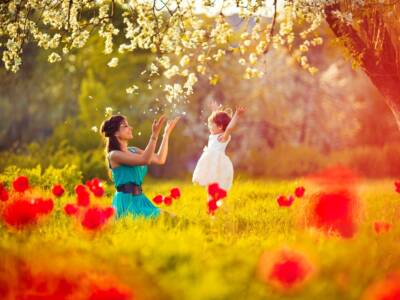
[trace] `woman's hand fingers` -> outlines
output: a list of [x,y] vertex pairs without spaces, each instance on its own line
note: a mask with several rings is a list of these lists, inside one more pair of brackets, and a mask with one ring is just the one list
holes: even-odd
[[171,120],[168,120],[165,128],[165,131],[169,133],[172,132],[172,131],[175,127],[177,123],[180,119],[180,117],[177,117]]
[[172,131],[175,127],[180,118],[181,117],[178,117],[174,118],[172,121],[171,119],[170,126],[170,130]]
[[152,132],[156,134],[159,134],[160,131],[162,126],[165,119],[165,115],[163,115],[157,120],[156,118],[153,122],[152,127]]
[[154,120],[153,125],[153,130],[157,133],[159,133],[162,126],[165,120],[165,115],[162,115],[158,120]]
[[161,128],[161,126],[164,122],[166,118],[165,115],[163,115],[159,118],[158,123],[158,124]]

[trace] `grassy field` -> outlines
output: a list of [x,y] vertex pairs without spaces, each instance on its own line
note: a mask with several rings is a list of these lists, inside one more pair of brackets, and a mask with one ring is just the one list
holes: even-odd
[[[204,189],[182,181],[149,181],[143,186],[150,199],[158,193],[167,193],[171,187],[180,186],[182,197],[166,209],[177,217],[162,217],[155,221],[127,218],[111,222],[101,232],[87,233],[62,211],[65,203],[75,201],[74,195],[66,195],[56,200],[54,211],[33,229],[16,232],[2,224],[0,228],[1,269],[0,282],[0,294],[11,296],[10,290],[22,287],[11,281],[19,276],[13,264],[22,261],[29,266],[34,274],[44,273],[77,276],[83,272],[99,279],[105,275],[132,291],[135,299],[351,299],[361,299],[371,284],[400,269],[400,257],[399,228],[396,224],[399,217],[400,195],[394,191],[393,180],[371,181],[361,182],[357,190],[363,205],[361,223],[356,235],[350,239],[324,235],[311,228],[305,228],[301,222],[304,217],[304,207],[315,188],[303,181],[250,181],[238,179],[214,219],[206,213],[206,194]],[[315,272],[308,282],[291,292],[283,292],[262,281],[257,272],[261,254],[265,251],[274,251],[284,247],[306,254],[315,268]],[[296,200],[292,206],[287,208],[278,206],[276,199],[279,194],[291,194],[299,183],[306,188],[305,197]],[[378,220],[384,220],[394,225],[388,233],[376,234],[373,229],[373,223]],[[106,204],[112,203],[109,196],[96,201]],[[50,299],[37,297],[28,299]]]

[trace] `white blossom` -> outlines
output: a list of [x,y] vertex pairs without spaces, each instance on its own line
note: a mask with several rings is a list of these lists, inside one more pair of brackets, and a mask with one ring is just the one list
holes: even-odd
[[119,61],[120,60],[116,57],[113,57],[108,63],[107,65],[110,67],[112,67],[112,68],[117,66]]

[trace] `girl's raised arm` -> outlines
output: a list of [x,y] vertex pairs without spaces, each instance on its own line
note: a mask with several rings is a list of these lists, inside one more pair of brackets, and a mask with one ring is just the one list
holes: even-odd
[[218,139],[221,142],[226,142],[231,134],[235,129],[237,127],[237,123],[240,117],[241,118],[242,117],[245,111],[245,108],[240,106],[238,106],[229,124],[224,132]]

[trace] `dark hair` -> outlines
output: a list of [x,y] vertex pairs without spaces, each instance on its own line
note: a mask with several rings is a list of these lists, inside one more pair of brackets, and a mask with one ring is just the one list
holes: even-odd
[[218,127],[220,127],[225,131],[227,127],[231,120],[231,118],[229,114],[227,112],[223,111],[216,111],[212,113],[208,120],[215,123]]
[[115,134],[119,129],[122,122],[126,120],[125,116],[119,115],[114,115],[109,118],[109,119],[104,121],[101,126],[101,132],[104,136],[106,139],[106,153],[108,153],[114,150],[121,150],[121,147],[119,142]]

